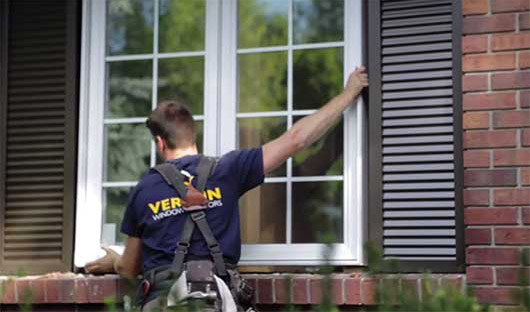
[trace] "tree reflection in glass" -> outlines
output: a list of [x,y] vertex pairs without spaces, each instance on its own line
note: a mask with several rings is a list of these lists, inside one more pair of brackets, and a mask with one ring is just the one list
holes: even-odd
[[107,21],[106,25],[107,45],[107,55],[124,55],[133,54],[152,53],[153,44],[154,0],[107,0]]

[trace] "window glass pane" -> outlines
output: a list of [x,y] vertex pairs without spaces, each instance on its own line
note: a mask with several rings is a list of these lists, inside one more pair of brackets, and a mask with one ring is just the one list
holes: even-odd
[[160,0],[159,38],[159,52],[168,52],[191,51],[204,50],[205,22],[205,16],[206,6],[204,0]]
[[131,188],[109,188],[105,190],[104,209],[105,213],[104,218],[104,222],[102,234],[102,243],[111,245],[120,244],[124,244],[127,236],[120,232],[121,223]]
[[286,183],[266,183],[246,193],[240,200],[240,211],[242,240],[245,244],[268,243],[286,243]]
[[330,242],[339,243],[343,241],[343,185],[342,181],[326,181],[324,182],[300,182],[292,184],[292,239],[293,243],[317,243]]
[[238,111],[243,112],[272,111],[287,110],[287,52],[270,52],[268,53],[247,54],[239,55],[238,74],[238,79],[239,85],[238,90],[239,106]]
[[204,61],[203,57],[185,57],[187,58],[163,59],[159,59],[158,102],[166,100],[173,100],[178,99],[184,101],[192,111],[193,115],[203,115]]
[[152,61],[148,60],[143,60],[139,61],[128,61],[112,62],[108,63],[108,98],[106,108],[106,118],[146,117],[151,111],[152,93]]
[[343,52],[342,48],[326,48],[328,49],[299,50],[294,52],[293,85],[293,105],[295,109],[318,109],[331,99],[342,91],[343,81]]
[[344,0],[293,0],[293,29],[294,43],[297,44],[322,42],[343,41],[343,4]]
[[[313,176],[336,175],[343,175],[343,122],[341,122],[327,132],[322,138],[310,146],[299,152],[292,157],[293,171],[293,176]],[[293,119],[296,121],[303,117],[298,117]]]
[[288,0],[239,0],[238,13],[238,30],[239,48],[244,48],[259,47],[281,45],[287,45],[288,35]]
[[150,167],[150,146],[151,136],[147,127],[143,124],[117,124],[106,126],[106,157],[105,171],[106,181],[137,181],[143,173]]
[[113,55],[152,53],[153,49],[153,40],[154,0],[109,0],[107,8],[107,23],[106,27],[107,39],[107,55]]
[[[286,117],[263,117],[261,118],[242,118],[238,119],[238,146],[241,148],[250,148],[259,147],[268,142],[276,138],[286,131],[287,127],[287,121]],[[286,176],[286,165],[284,164],[269,175],[272,176]]]

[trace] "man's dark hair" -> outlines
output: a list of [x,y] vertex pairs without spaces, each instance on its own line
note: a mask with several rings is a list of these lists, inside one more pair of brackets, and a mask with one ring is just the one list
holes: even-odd
[[155,139],[158,135],[167,142],[168,147],[172,149],[186,147],[191,145],[195,142],[194,133],[194,122],[191,111],[185,104],[180,101],[165,101],[160,103],[155,110],[154,109],[146,122],[146,125]]

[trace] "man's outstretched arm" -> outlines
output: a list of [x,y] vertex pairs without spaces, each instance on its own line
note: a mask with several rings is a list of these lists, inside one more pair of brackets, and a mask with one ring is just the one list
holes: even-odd
[[279,137],[267,143],[263,147],[263,152],[264,171],[267,175],[286,161],[286,160],[297,152],[307,147],[323,136],[327,131],[332,126],[338,121],[344,111],[360,93],[363,88],[368,85],[368,82],[364,67],[361,67],[352,72],[349,77],[343,92],[336,96],[316,112],[298,121],[286,132]]

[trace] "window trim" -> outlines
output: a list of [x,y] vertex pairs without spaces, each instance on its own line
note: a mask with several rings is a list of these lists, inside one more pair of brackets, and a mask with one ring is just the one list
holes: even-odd
[[[104,186],[121,185],[133,186],[136,182],[103,182],[104,114],[105,88],[105,66],[109,57],[105,56],[106,12],[106,1],[83,0],[83,9],[78,144],[78,163],[76,229],[74,263],[75,267],[83,267],[85,263],[101,255],[100,242],[101,230],[95,233],[93,229],[102,229],[102,202]],[[235,120],[236,108],[235,82],[237,78],[236,62],[237,19],[231,17],[237,16],[237,0],[220,1],[207,0],[206,10],[205,59],[204,112],[205,154],[220,155],[235,146],[235,136],[227,137],[227,131],[235,134],[235,122],[223,124],[222,131],[217,131],[220,120]],[[366,109],[360,96],[356,104],[345,112],[344,128],[345,140],[351,146],[344,149],[344,244],[333,244],[335,251],[329,262],[336,265],[362,265],[364,261],[362,245],[366,236],[366,226],[364,210],[366,199]],[[241,265],[317,265],[323,263],[322,252],[323,244],[260,244],[259,247],[243,244]],[[344,3],[344,76],[346,80],[351,69],[363,62],[363,0],[349,1]],[[155,14],[154,29],[154,43],[157,47],[158,14]],[[152,54],[144,54],[135,57],[151,59]],[[249,253],[256,255],[255,248],[259,248],[259,256],[249,257]],[[299,248],[300,252],[292,253],[292,246]],[[272,253],[283,257],[266,258]],[[156,91],[153,95],[153,108],[156,104]],[[153,78],[157,73],[157,66],[153,66]],[[158,12],[158,1],[155,1],[154,11]],[[221,38],[221,29],[233,31],[226,31]],[[156,152],[151,142],[151,153]]]

